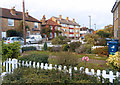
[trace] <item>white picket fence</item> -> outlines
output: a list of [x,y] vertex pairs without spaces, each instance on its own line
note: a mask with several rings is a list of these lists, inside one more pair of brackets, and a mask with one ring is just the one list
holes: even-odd
[[[57,66],[58,65],[52,66],[52,64],[49,64],[45,63],[47,64],[36,62],[38,63],[34,62],[32,64],[32,61],[26,61],[26,62],[19,60],[19,61],[16,59],[10,59],[10,58],[5,61],[6,62],[1,63],[3,68],[5,68],[5,73],[4,71],[1,75],[1,77],[5,76],[5,74],[13,72],[14,70],[15,69],[22,66],[37,68],[39,69],[39,68],[47,70],[47,69],[52,70],[53,69],[57,70],[58,69],[60,71],[64,71],[69,73],[71,77],[72,75],[73,70],[75,71],[79,71],[77,70],[81,71],[85,68],[83,67],[78,68],[76,67],[73,68],[71,67],[70,66],[68,70],[66,66],[64,66],[62,67],[61,65]],[[119,71],[118,73],[117,71],[115,76],[111,70],[108,75],[104,69],[103,71],[97,70],[97,71],[96,73],[94,69],[88,70],[90,69],[86,68],[85,71],[86,74],[91,75],[97,75],[98,77],[102,76],[104,78],[108,78],[111,83],[113,83],[113,82],[116,76],[117,78],[120,74]],[[104,84],[104,81],[103,82]]]

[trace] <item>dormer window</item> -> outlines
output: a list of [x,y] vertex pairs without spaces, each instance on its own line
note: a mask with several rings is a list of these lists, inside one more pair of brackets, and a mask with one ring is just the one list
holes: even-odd
[[12,19],[8,19],[8,26],[14,26],[14,20]]
[[38,28],[38,23],[36,21],[34,24],[34,28]]

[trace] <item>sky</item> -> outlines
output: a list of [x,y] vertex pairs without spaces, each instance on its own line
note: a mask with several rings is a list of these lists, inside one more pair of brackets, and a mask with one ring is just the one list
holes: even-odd
[[[62,19],[63,18],[69,17],[70,20],[74,20],[72,19],[75,18],[75,21],[81,25],[81,27],[89,27],[89,16],[91,16],[91,25],[92,29],[96,29],[95,28],[94,24],[96,24],[96,28],[99,29],[103,29],[105,25],[113,24],[113,13],[112,15],[111,10],[116,0],[25,0],[23,1],[25,1],[25,10],[28,10],[29,14],[39,20],[41,20],[44,14],[45,15],[47,20],[53,16],[59,17],[59,15],[62,15]],[[4,8],[8,8],[11,9],[14,5],[16,10],[17,11],[22,11],[22,2],[23,0],[6,0],[0,0],[0,7]]]

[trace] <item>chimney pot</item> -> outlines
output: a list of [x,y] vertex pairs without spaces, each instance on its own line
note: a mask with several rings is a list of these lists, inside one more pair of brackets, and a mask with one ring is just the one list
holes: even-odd
[[59,15],[59,19],[62,19],[62,15]]
[[45,25],[45,19],[46,19],[44,14],[42,20],[42,25]]
[[15,8],[15,6],[13,6],[11,10],[10,9],[10,13],[13,15],[16,15]]
[[75,18],[73,18],[73,22],[75,22]]
[[28,16],[29,18],[29,13],[27,9],[25,14],[27,18]]
[[67,17],[66,19],[68,22],[69,18],[69,17]]

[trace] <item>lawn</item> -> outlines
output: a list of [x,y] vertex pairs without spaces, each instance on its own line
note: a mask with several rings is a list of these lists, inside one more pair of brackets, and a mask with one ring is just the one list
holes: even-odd
[[[72,55],[79,57],[81,59],[83,56],[88,56],[90,60],[88,62],[86,65],[87,68],[92,69],[99,70],[97,69],[102,70],[104,70],[109,67],[107,66],[105,60],[106,62],[107,57],[106,56],[91,54],[80,54],[72,53]],[[37,54],[46,54],[50,56],[56,56],[60,54],[60,52],[56,52],[42,51],[27,51],[29,52],[25,52],[21,55],[25,55],[34,54],[32,53]],[[80,59],[80,62],[77,66],[78,67],[83,67],[84,65],[84,61],[83,63]],[[49,59],[49,62],[52,62],[53,65],[57,64],[53,61],[55,61],[53,57],[52,59]]]

